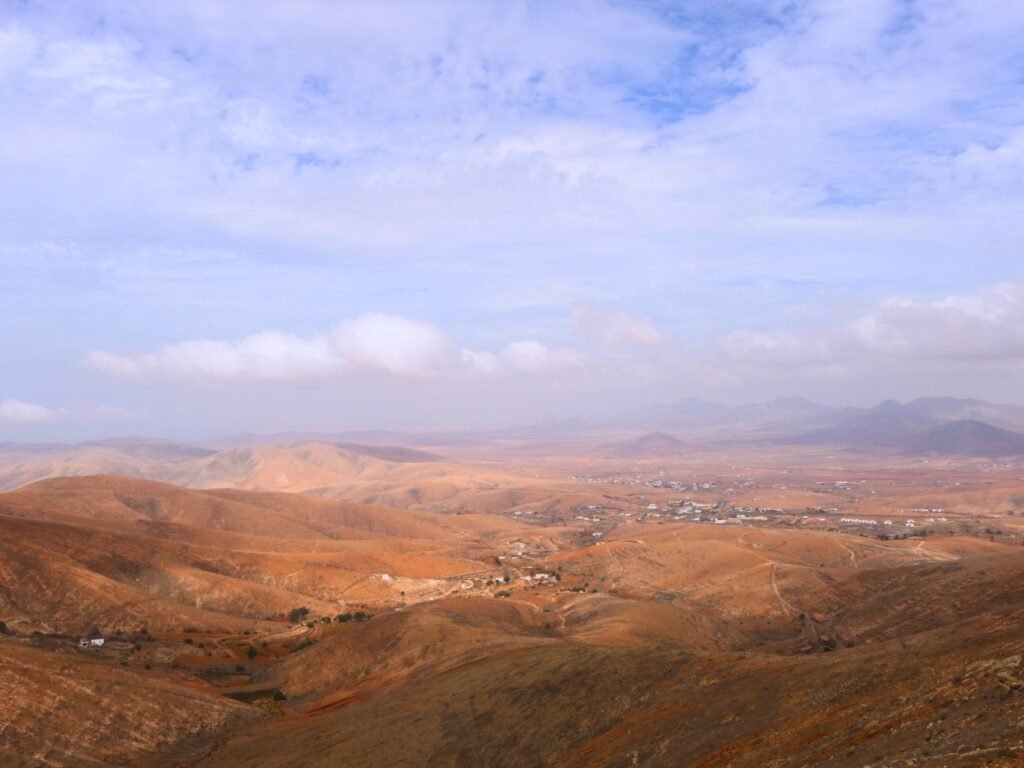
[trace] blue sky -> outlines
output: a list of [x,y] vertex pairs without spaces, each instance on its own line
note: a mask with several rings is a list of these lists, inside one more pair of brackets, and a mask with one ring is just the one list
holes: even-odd
[[1024,5],[993,1],[828,0],[821,2],[359,2],[221,3],[31,2],[0,2],[0,439],[75,438],[127,432],[198,437],[239,430],[468,426],[532,421],[548,413],[592,417],[636,405],[693,396],[743,401],[797,393],[841,403],[930,394],[970,395],[1019,402],[1024,359]]

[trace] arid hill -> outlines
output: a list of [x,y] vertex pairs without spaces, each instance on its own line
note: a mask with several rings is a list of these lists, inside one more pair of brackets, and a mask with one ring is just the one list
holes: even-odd
[[295,482],[347,468],[347,493],[401,501],[399,506],[350,502],[315,488],[303,494],[233,488],[189,489],[165,482],[105,475],[46,479],[0,495],[0,688],[9,706],[0,709],[0,764],[15,766],[468,766],[839,766],[1019,766],[1024,698],[1022,559],[1024,486],[1013,464],[922,462],[913,466],[840,467],[830,452],[811,466],[814,453],[742,454],[715,459],[694,452],[643,459],[567,455],[545,462],[395,461],[317,443],[249,447],[184,461],[256,487],[283,471]]
[[[470,536],[500,534],[513,528],[505,519],[475,516],[465,528],[459,516],[442,516],[285,494],[262,494],[240,491],[191,491],[160,483],[103,476],[47,480],[0,496],[0,573],[0,608],[29,628],[60,632],[85,632],[88,628],[214,626],[220,631],[237,631],[306,603],[321,610],[344,604],[347,598],[386,595],[406,578],[416,580],[411,592],[434,580],[481,569],[481,564],[449,553],[449,541]],[[373,574],[388,574],[388,580],[372,579]]]
[[339,758],[353,765],[629,766],[807,766],[920,765],[923,759],[942,766],[1017,765],[1020,661],[1015,635],[1021,624],[1011,621],[995,624],[969,653],[957,639],[943,638],[916,648],[912,662],[893,648],[864,648],[822,656],[782,657],[759,654],[722,655],[667,648],[598,646],[527,640],[494,656],[429,674],[374,693],[357,689],[310,709],[306,716],[276,721],[255,735],[237,735],[200,764],[206,766],[327,766]]
[[193,765],[212,749],[222,732],[257,727],[263,716],[259,710],[227,698],[211,687],[199,684],[186,673],[129,668],[109,659],[95,658],[40,641],[36,648],[0,636],[0,695],[5,703],[0,718],[0,762],[8,766],[73,766],[77,768],[107,768],[130,765]]
[[384,476],[391,470],[400,475],[402,466],[444,461],[438,455],[415,449],[395,446],[369,446],[346,443],[311,442],[284,444],[269,443],[217,451],[206,448],[138,438],[119,438],[73,445],[6,444],[0,452],[0,488],[10,489],[47,477],[112,474],[173,482],[192,487],[232,486],[263,490],[281,490],[298,491],[350,481],[367,475]]
[[39,452],[14,447],[0,456],[0,488],[14,489],[45,478],[113,475],[165,482],[192,489],[237,489],[255,491],[282,491],[373,505],[437,512],[490,512],[520,509],[528,513],[562,511],[599,501],[589,490],[518,472],[506,472],[492,459],[475,463],[451,461],[423,451],[393,447],[356,446],[316,442],[280,445],[272,444],[230,449],[210,455],[153,461],[129,455],[110,447],[99,449],[94,446],[50,449]]

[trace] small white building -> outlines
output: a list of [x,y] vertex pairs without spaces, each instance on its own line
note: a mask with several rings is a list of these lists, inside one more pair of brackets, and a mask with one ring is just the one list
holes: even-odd
[[100,638],[84,639],[84,638],[79,640],[79,647],[102,647],[105,643],[105,638]]

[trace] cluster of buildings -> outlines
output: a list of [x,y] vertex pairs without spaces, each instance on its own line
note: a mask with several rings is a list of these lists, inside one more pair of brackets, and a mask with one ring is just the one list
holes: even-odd
[[[879,526],[892,527],[895,523],[891,520],[866,519],[849,517],[842,517],[839,521],[841,525]],[[911,518],[901,521],[904,528],[911,529],[915,529],[917,525],[915,519]],[[930,523],[935,522],[935,518],[928,518],[926,522]]]
[[768,522],[772,515],[786,514],[784,510],[777,508],[730,506],[722,502],[714,504],[699,502],[688,499],[668,501],[666,506],[660,507],[655,504],[649,504],[647,510],[637,517],[639,522],[662,519],[674,521],[696,522],[717,524],[753,522]]
[[718,485],[713,481],[687,481],[667,480],[662,478],[646,479],[640,474],[629,478],[615,477],[606,478],[574,475],[570,479],[574,481],[595,484],[603,484],[637,486],[680,491],[707,491],[714,490]]
[[534,586],[546,586],[555,583],[557,579],[553,574],[542,572],[536,572],[538,573],[528,574],[521,577],[527,583]]

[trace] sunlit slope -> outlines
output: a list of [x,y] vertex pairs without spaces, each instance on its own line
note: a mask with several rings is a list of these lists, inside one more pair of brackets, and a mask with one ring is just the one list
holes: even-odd
[[508,534],[512,524],[500,518],[474,517],[466,528],[459,525],[465,516],[442,516],[283,494],[190,491],[151,481],[104,477],[47,480],[0,496],[0,603],[6,616],[47,631],[81,632],[89,627],[144,626],[173,629],[194,624],[238,631],[302,605],[329,616],[351,601],[397,599],[400,593],[445,592],[450,579],[485,567],[461,552],[475,537]]

